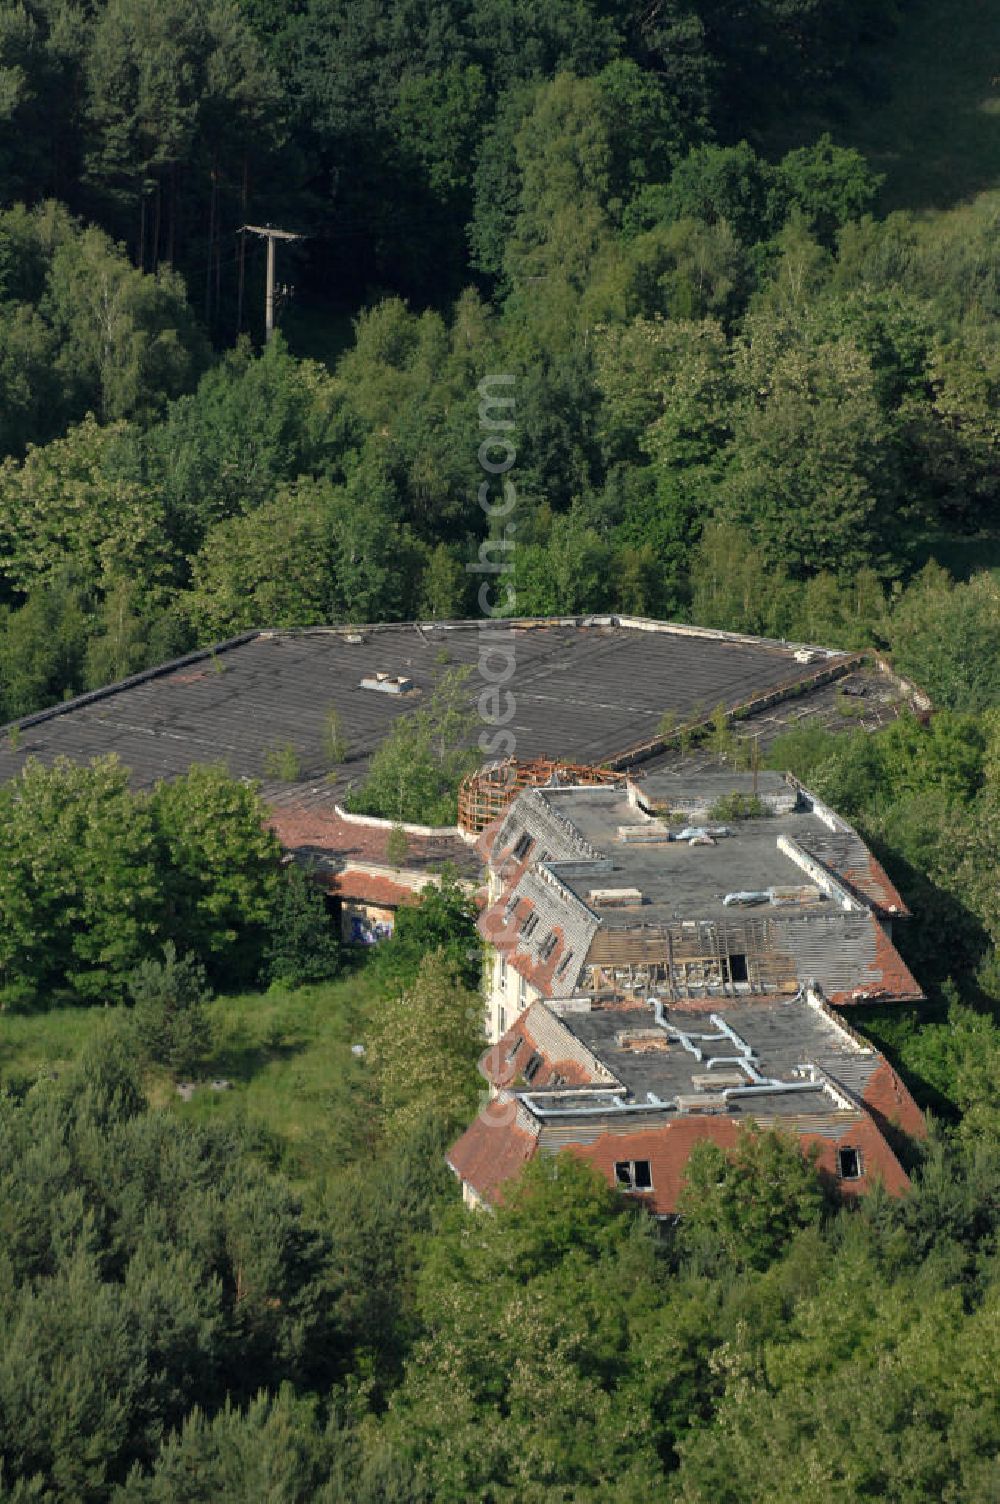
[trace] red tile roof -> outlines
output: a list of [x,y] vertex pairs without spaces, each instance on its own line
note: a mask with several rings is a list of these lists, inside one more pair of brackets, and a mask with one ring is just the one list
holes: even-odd
[[910,912],[903,898],[882,866],[871,852],[866,850],[866,858],[864,866],[843,868],[843,875],[853,887],[870,900],[880,912],[899,918],[910,918]]
[[874,959],[852,987],[829,993],[829,1001],[839,1006],[885,1001],[899,1002],[924,1000],[925,995],[879,921],[871,914],[870,919],[875,945]]
[[883,1132],[894,1127],[911,1137],[924,1138],[928,1135],[925,1116],[901,1079],[884,1058],[875,1069],[865,1085],[864,1100],[875,1121]]
[[537,1136],[521,1127],[517,1121],[517,1103],[497,1100],[484,1108],[469,1128],[453,1146],[447,1157],[448,1163],[461,1180],[469,1185],[481,1196],[490,1201],[502,1200],[502,1188],[505,1182],[511,1180],[534,1154],[537,1147]]
[[[633,1194],[659,1216],[676,1214],[687,1161],[697,1142],[711,1141],[728,1153],[735,1148],[746,1118],[690,1115],[631,1133],[603,1133],[588,1142],[565,1142],[566,1150],[595,1165],[614,1187],[616,1162],[642,1160],[650,1163],[652,1190]],[[853,1198],[866,1193],[879,1180],[891,1195],[901,1195],[909,1185],[908,1177],[873,1118],[863,1110],[854,1115],[845,1113],[843,1126],[835,1135],[810,1129],[809,1119],[790,1120],[786,1129],[797,1134],[804,1154],[816,1146],[818,1172],[836,1185],[841,1194]],[[518,1125],[515,1102],[491,1102],[447,1157],[455,1172],[487,1201],[499,1201],[501,1188],[537,1150],[538,1139]],[[837,1151],[843,1146],[859,1150],[862,1174],[855,1180],[839,1179]]]
[[[567,1144],[570,1151],[594,1164],[614,1186],[616,1161],[648,1160],[651,1168],[652,1191],[635,1195],[659,1215],[671,1215],[677,1211],[687,1161],[696,1144],[707,1140],[716,1143],[725,1153],[734,1150],[747,1119],[720,1117],[680,1117],[676,1121],[630,1135],[604,1134],[589,1144]],[[901,1195],[910,1182],[874,1123],[864,1114],[857,1115],[836,1139],[809,1131],[805,1123],[793,1125],[804,1154],[815,1146],[818,1150],[817,1167],[821,1174],[837,1179],[837,1149],[841,1146],[857,1147],[861,1153],[862,1175],[856,1180],[837,1182],[842,1193],[853,1197],[868,1191],[878,1177],[892,1195]]]
[[332,895],[349,900],[371,903],[393,908],[418,902],[419,894],[407,885],[396,882],[385,876],[356,869],[349,868],[321,882],[324,889]]
[[[389,860],[386,852],[390,831],[386,826],[346,820],[334,807],[320,807],[289,803],[271,807],[268,823],[289,852],[335,859],[345,864],[356,863],[395,866],[400,865]],[[443,831],[432,836],[407,834],[407,853],[402,865],[407,868],[440,867],[449,861],[464,874],[479,874],[480,864],[472,847],[455,834]]]
[[[531,1005],[511,1026],[497,1043],[484,1053],[479,1063],[481,1073],[497,1088],[509,1088],[519,1077],[527,1060],[536,1052],[541,1058],[542,1063],[531,1082],[534,1090],[545,1090],[554,1075],[561,1077],[563,1086],[607,1085],[608,1077],[600,1075],[577,1058],[559,1055],[541,1043],[532,1028],[532,1013],[542,1005],[536,1003]],[[518,1039],[522,1043],[515,1049]]]

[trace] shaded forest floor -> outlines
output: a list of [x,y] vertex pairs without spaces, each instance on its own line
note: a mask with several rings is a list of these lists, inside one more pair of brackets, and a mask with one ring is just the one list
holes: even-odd
[[838,121],[829,116],[784,117],[778,132],[766,143],[768,154],[780,153],[829,129],[838,144],[857,147],[885,177],[881,210],[945,208],[1000,184],[1000,6],[993,0],[914,0],[904,8],[896,35],[873,50],[867,59],[865,84],[857,87]]

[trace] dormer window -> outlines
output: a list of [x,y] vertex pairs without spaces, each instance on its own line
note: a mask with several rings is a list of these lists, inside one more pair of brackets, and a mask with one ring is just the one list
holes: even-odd
[[536,1051],[531,1054],[523,1069],[523,1075],[526,1082],[530,1084],[538,1072],[543,1062],[543,1058],[541,1054]]
[[514,847],[512,854],[515,859],[520,861],[527,857],[533,844],[533,838],[527,831],[523,831]]
[[615,1162],[615,1180],[619,1189],[626,1191],[648,1192],[652,1190],[651,1166],[648,1160]]
[[559,963],[554,974],[554,978],[559,978],[564,974],[573,958],[573,951],[568,951],[562,958]]
[[856,1180],[862,1177],[862,1158],[860,1148],[843,1146],[837,1150],[838,1172],[840,1180]]

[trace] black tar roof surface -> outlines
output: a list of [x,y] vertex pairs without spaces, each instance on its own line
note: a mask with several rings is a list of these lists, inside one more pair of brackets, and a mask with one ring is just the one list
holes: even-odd
[[[754,999],[742,1003],[722,998],[714,1011],[753,1048],[755,1063],[762,1074],[781,1081],[803,1081],[802,1066],[816,1065],[850,1093],[859,1094],[881,1058],[873,1048],[861,1049],[835,1021],[798,997],[794,999]],[[679,1093],[695,1093],[695,1078],[707,1081],[715,1074],[707,1062],[732,1060],[738,1051],[728,1038],[709,1043],[698,1040],[704,1056],[700,1063],[677,1042],[662,1050],[639,1051],[623,1047],[619,1040],[633,1030],[656,1033],[652,1006],[641,1004],[633,1008],[563,1014],[562,1021],[627,1088],[629,1099],[642,1102],[650,1091],[665,1100]],[[811,1093],[755,1095],[740,1108],[735,1101],[730,1110],[754,1113],[754,1102],[758,1110],[795,1115],[811,1111],[831,1112],[833,1105],[818,1086],[815,1102]],[[709,1009],[691,1010],[671,1004],[663,1010],[668,1023],[694,1037],[717,1034]],[[734,1076],[746,1083],[744,1073],[737,1069]]]
[[[0,741],[0,782],[14,776],[29,756],[49,762],[61,755],[77,761],[115,752],[140,788],[179,775],[195,762],[224,761],[232,775],[263,779],[267,798],[326,803],[341,796],[348,781],[362,779],[369,757],[388,732],[396,717],[420,705],[446,668],[468,664],[470,704],[488,684],[476,670],[484,631],[508,633],[515,669],[506,685],[517,701],[511,723],[518,759],[546,756],[597,765],[653,738],[665,710],[683,719],[798,685],[842,661],[843,654],[805,665],[795,659],[792,645],[664,624],[604,617],[503,622],[407,624],[252,633],[20,721],[18,735]],[[325,718],[332,707],[337,711],[351,754],[331,780],[323,749]],[[301,772],[291,785],[268,782],[268,754],[289,744],[295,748]],[[379,672],[408,677],[416,688],[411,695],[393,696],[359,688],[361,677]]]

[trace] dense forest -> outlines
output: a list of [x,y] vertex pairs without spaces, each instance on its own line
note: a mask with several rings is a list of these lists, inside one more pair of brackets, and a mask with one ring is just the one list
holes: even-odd
[[[0,800],[0,1500],[617,1501],[986,1500],[997,1497],[1000,1165],[1000,584],[1000,163],[954,110],[963,195],[941,193],[946,143],[922,170],[914,145],[866,156],[860,119],[892,120],[896,86],[935,76],[926,0],[392,0],[0,0],[0,722],[250,627],[477,615],[479,578],[466,567],[505,527],[480,506],[480,382],[508,376],[517,526],[507,614],[619,611],[884,653],[931,696],[936,713],[871,735],[789,734],[770,754],[858,824],[917,916],[898,940],[929,1002],[864,1020],[933,1117],[908,1196],[843,1210],[780,1135],[749,1132],[734,1157],[694,1156],[684,1220],[665,1237],[576,1163],[534,1166],[495,1216],[463,1212],[442,1151],[475,1108],[481,1011],[473,911],[450,883],[401,915],[394,938],[363,963],[332,941],[315,891],[264,831],[258,794],[209,767],[141,796],[113,762],[29,770]],[[303,238],[278,245],[278,333],[263,342],[264,245],[242,225],[279,225]],[[989,91],[989,8],[955,4],[963,61]],[[177,1084],[216,1075],[236,1088],[181,1101]],[[428,772],[427,799],[448,795],[440,766]]]

